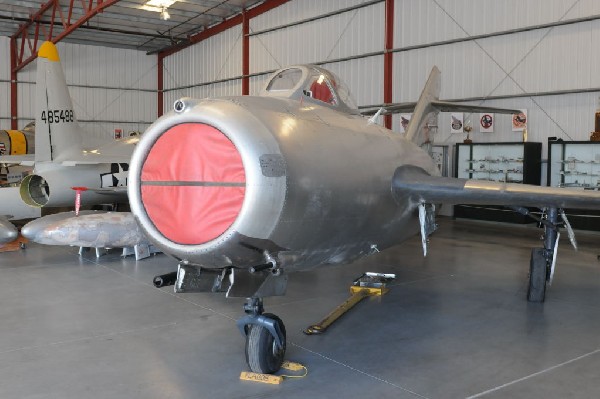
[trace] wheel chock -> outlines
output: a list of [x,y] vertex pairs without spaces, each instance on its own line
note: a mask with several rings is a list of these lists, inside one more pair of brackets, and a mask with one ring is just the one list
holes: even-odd
[[250,372],[241,372],[240,376],[240,380],[250,381],[276,385],[280,384],[283,380],[283,377],[274,375],[258,373]]
[[395,274],[388,274],[367,272],[355,280],[350,287],[351,296],[327,315],[327,316],[318,323],[307,327],[303,332],[307,335],[320,334],[325,332],[329,326],[365,298],[371,296],[381,296],[388,292],[387,284],[395,279]]
[[266,374],[250,372],[241,372],[240,376],[240,380],[263,383],[268,384],[276,385],[281,384],[282,381],[287,378],[302,378],[306,376],[308,372],[307,368],[303,365],[299,363],[287,361],[284,361],[282,365],[281,364],[281,369],[291,371],[293,372],[304,371],[304,373],[300,375],[278,375]]

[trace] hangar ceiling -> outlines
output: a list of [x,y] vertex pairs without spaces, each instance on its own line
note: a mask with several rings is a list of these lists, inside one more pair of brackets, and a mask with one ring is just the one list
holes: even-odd
[[[120,0],[96,15],[64,39],[68,42],[89,44],[110,47],[129,48],[149,52],[155,52],[175,44],[184,43],[192,35],[242,12],[242,8],[250,8],[263,0],[177,0],[166,9],[169,19],[164,19],[159,9],[153,11],[143,8],[149,0]],[[0,0],[0,36],[13,36],[19,28],[49,0]],[[54,25],[60,25],[62,20],[66,20],[71,10],[71,21],[79,19],[84,13],[82,1],[64,0],[51,0],[51,3],[57,3],[54,21]],[[42,30],[45,26],[47,34],[51,26],[53,10],[51,9],[42,16]],[[62,27],[55,26],[55,30]],[[72,10],[69,4],[73,4]],[[42,38],[44,33],[40,32]]]

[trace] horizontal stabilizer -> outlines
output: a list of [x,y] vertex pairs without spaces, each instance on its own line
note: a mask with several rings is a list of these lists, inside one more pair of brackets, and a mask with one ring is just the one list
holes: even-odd
[[23,155],[12,155],[0,156],[0,164],[15,165],[33,166],[35,161],[35,154],[25,154]]
[[580,191],[551,187],[546,187],[514,183],[509,183],[431,176],[422,169],[411,165],[405,165],[397,169],[394,175],[392,186],[393,194],[397,202],[408,199],[418,202],[456,204],[491,205],[512,206],[568,208],[583,209],[600,209],[600,191]]
[[[471,113],[475,112],[486,113],[513,114],[518,114],[523,111],[520,110],[485,106],[471,105],[467,104],[443,101],[431,101],[431,106],[440,112],[464,112]],[[379,109],[383,109],[380,115],[386,115],[395,114],[403,112],[413,112],[417,104],[416,102],[409,102],[405,103],[402,103],[383,105],[379,107],[369,108],[361,112],[363,115],[370,116],[375,114]]]

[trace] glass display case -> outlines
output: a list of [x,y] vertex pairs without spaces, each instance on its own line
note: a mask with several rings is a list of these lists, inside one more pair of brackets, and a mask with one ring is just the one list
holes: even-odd
[[[580,141],[548,141],[548,160],[547,185],[554,187],[560,187],[573,190],[600,190],[600,142]],[[566,209],[565,211],[571,223],[574,228],[600,231],[600,212],[591,210],[572,210]]]
[[[503,143],[474,143],[466,144],[460,143],[456,144],[454,171],[456,177],[469,179],[540,185],[541,177],[541,158],[542,144],[535,142],[505,142]],[[533,220],[505,207],[497,206],[480,206],[464,204],[454,206],[454,216],[467,218],[516,223],[529,223]]]

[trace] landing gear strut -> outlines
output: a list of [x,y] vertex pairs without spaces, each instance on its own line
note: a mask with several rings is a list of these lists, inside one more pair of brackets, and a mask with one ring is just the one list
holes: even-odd
[[285,327],[280,318],[273,314],[267,313],[263,313],[264,309],[262,299],[257,297],[247,298],[244,308],[246,315],[237,321],[238,328],[246,338],[245,350],[246,360],[249,367],[253,372],[267,374],[275,373],[279,370],[283,362],[286,349],[286,332]]
[[532,248],[530,263],[529,284],[527,298],[528,302],[544,302],[545,298],[545,293],[547,284],[551,283],[556,256],[556,250],[558,242],[558,210],[555,208],[549,208],[547,212],[546,218],[543,222],[544,226],[544,248]]

